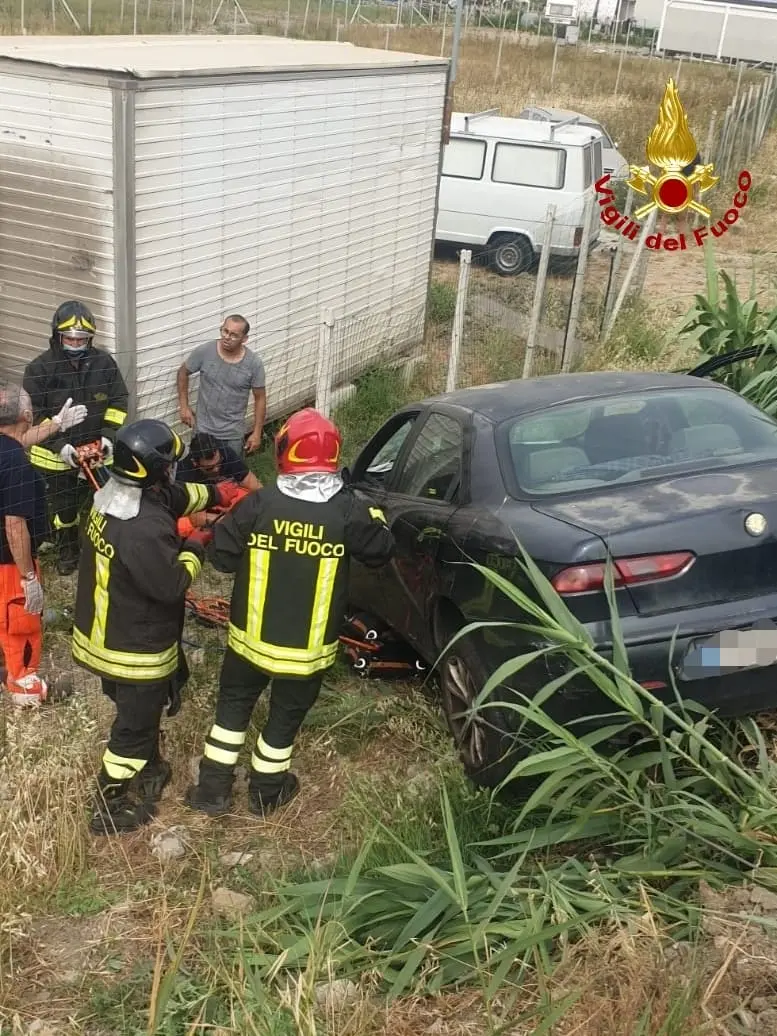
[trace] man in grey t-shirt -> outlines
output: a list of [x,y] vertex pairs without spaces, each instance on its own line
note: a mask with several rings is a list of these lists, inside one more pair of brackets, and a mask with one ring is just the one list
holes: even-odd
[[[226,317],[222,325],[219,339],[195,348],[179,369],[177,379],[180,416],[183,423],[201,433],[206,433],[233,449],[238,456],[243,454],[246,410],[251,392],[254,399],[254,413],[253,428],[245,442],[245,449],[249,454],[259,448],[266,414],[266,398],[264,366],[259,356],[245,346],[251,325],[240,314]],[[197,413],[196,417],[189,404],[188,391],[190,374],[199,373],[200,378]]]

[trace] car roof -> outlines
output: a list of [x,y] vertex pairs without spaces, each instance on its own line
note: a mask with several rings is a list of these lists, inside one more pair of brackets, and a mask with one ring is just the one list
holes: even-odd
[[547,114],[549,121],[561,121],[570,118],[577,118],[588,124],[602,125],[597,119],[579,112],[558,108],[532,105],[524,109],[526,111],[535,111]]
[[484,115],[470,121],[468,131],[466,127],[465,119],[477,113],[452,113],[450,128],[452,133],[475,137],[497,138],[503,140],[527,141],[550,144],[559,143],[574,146],[583,146],[591,141],[591,129],[576,125],[563,126],[551,132],[554,123],[547,121],[541,121],[493,115]]
[[460,407],[479,414],[496,423],[553,405],[621,395],[634,392],[667,389],[689,389],[714,388],[732,391],[719,383],[688,375],[657,372],[624,372],[612,371],[559,374],[499,382],[455,391],[424,399],[421,404],[426,408],[441,404]]

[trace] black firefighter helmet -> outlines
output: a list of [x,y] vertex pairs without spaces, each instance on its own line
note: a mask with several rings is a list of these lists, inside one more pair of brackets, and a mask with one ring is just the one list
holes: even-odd
[[187,454],[187,449],[181,438],[163,421],[154,419],[142,419],[120,428],[116,436],[111,473],[122,484],[145,488],[168,481],[170,468]]
[[52,329],[51,344],[61,346],[63,335],[72,338],[81,340],[85,349],[90,345],[97,330],[95,318],[89,308],[80,301],[71,300],[63,303],[58,307],[52,319]]

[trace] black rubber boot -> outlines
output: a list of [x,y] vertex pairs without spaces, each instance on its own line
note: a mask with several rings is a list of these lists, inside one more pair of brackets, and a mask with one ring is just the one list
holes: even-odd
[[234,768],[203,758],[200,763],[198,784],[189,786],[185,795],[185,802],[190,808],[203,812],[212,817],[219,817],[229,812],[232,805],[232,789],[234,782]]
[[152,803],[139,801],[130,791],[130,781],[118,781],[106,783],[98,778],[98,786],[93,805],[90,829],[95,834],[108,835],[134,832],[151,821],[156,813]]
[[75,572],[78,566],[80,552],[78,538],[79,532],[78,525],[58,531],[57,540],[57,555],[56,568],[59,575],[66,576]]
[[169,783],[172,777],[172,766],[165,760],[160,758],[149,762],[135,779],[137,793],[144,802],[157,803],[160,799],[165,788]]
[[298,793],[300,789],[300,783],[298,777],[293,772],[289,771],[282,775],[281,780],[270,782],[265,775],[252,774],[249,780],[248,804],[250,812],[256,815],[265,817],[290,802]]

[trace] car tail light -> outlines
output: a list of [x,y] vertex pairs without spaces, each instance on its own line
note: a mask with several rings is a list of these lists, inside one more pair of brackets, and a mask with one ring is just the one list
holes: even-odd
[[581,246],[583,235],[583,226],[579,226],[575,228],[573,245],[577,248]]
[[[694,561],[694,556],[690,551],[663,554],[647,555],[613,559],[613,579],[615,587],[627,586],[670,578],[684,573]],[[556,591],[561,595],[566,595],[604,590],[606,566],[602,561],[565,568],[554,576],[551,582]]]

